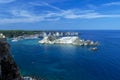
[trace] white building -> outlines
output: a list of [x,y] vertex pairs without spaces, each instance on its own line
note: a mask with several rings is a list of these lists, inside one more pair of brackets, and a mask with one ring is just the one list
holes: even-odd
[[4,36],[1,32],[0,34],[0,38],[6,38],[5,35]]

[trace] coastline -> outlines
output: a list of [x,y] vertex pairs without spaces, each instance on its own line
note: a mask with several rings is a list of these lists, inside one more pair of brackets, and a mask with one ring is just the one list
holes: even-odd
[[[120,69],[119,64],[119,45],[120,35],[119,37],[120,31],[118,32],[114,31],[114,33],[109,31],[99,31],[101,32],[95,31],[96,32],[92,31],[88,32],[89,31],[80,31],[82,35],[78,35],[85,39],[90,39],[94,41],[100,41],[101,44],[98,46],[99,50],[94,52],[87,49],[89,47],[84,47],[69,45],[63,45],[55,44],[51,45],[47,44],[40,44],[38,43],[39,39],[35,40],[22,40],[15,43],[11,42],[10,43],[12,47],[12,51],[17,64],[19,64],[21,69],[26,72],[26,73],[25,77],[27,75],[29,76],[30,74],[36,77],[40,77],[45,78],[48,80],[58,80],[62,78],[62,80],[76,80],[74,79],[81,80],[90,80],[88,79],[95,80],[97,77],[97,80],[101,80],[108,79],[112,80],[112,79],[116,80],[116,79],[120,80],[118,79],[120,78],[115,76],[120,74],[116,71],[119,71]],[[103,72],[107,74],[99,74]],[[115,64],[112,63],[114,62]],[[21,58],[22,56],[22,60]]]

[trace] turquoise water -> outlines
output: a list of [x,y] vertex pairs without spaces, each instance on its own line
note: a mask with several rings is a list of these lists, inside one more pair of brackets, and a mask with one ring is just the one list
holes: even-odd
[[12,51],[11,51],[13,56],[20,68],[22,74],[24,75],[28,75],[32,76],[45,78],[47,80],[120,80],[120,35],[120,31],[77,31],[80,32],[80,37],[84,38],[85,39],[89,39],[100,42],[100,46],[98,46],[99,50],[95,52],[91,51],[90,51],[85,47],[76,46],[70,45],[46,45],[38,44],[39,39],[27,40],[23,40],[16,42],[10,42]]

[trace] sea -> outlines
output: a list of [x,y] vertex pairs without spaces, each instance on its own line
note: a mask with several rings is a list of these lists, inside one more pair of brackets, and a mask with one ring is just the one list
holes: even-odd
[[88,40],[98,41],[100,44],[97,51],[92,51],[90,50],[86,47],[71,45],[64,45],[54,44],[50,45],[40,44],[37,42],[41,39],[32,39],[22,40],[15,42],[7,41],[10,43],[11,47],[11,53],[14,59],[19,67],[20,70],[22,75],[25,76],[32,76],[37,78],[41,78],[44,80],[120,80],[120,31],[118,30],[76,30],[76,32],[80,32],[79,37],[83,39]]

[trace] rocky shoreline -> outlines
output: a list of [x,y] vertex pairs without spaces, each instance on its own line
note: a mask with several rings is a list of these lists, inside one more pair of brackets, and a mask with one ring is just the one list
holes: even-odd
[[10,53],[10,45],[5,41],[1,39],[0,40],[0,80],[43,80],[41,79],[35,79],[31,77],[27,76],[29,77],[24,77],[20,74],[19,67],[18,67]]
[[91,40],[86,40],[82,39],[77,36],[70,36],[62,37],[50,36],[46,36],[41,40],[38,42],[41,44],[66,44],[67,46],[67,44],[81,46],[89,46],[94,48],[91,48],[89,49],[94,51],[97,50],[97,47],[95,47],[99,45],[99,42],[95,42]]

